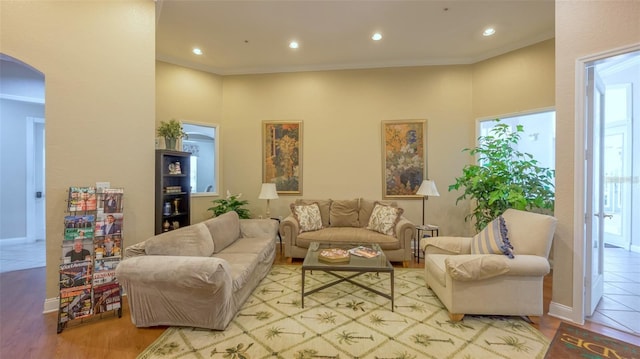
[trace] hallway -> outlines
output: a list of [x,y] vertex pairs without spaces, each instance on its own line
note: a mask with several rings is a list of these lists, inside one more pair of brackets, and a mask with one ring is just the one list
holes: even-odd
[[0,273],[39,267],[44,267],[46,264],[46,259],[45,255],[46,251],[46,242],[42,240],[27,242],[23,239],[4,239],[0,241]]
[[593,316],[585,319],[639,335],[640,335],[640,253],[627,251],[618,247],[605,247],[604,252],[604,294]]

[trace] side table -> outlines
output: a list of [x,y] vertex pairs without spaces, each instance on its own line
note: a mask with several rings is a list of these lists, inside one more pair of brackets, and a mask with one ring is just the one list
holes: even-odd
[[281,221],[282,220],[278,217],[272,217],[269,219],[277,221],[278,225],[278,229],[277,234],[279,240],[280,246],[280,252],[283,253],[282,240],[279,230],[279,225]]
[[425,225],[415,225],[416,230],[416,234],[414,246],[414,255],[417,259],[417,263],[421,262],[420,261],[420,249],[419,247],[420,243],[420,239],[427,235],[427,232],[429,232],[429,236],[433,237],[435,236],[439,236],[439,228],[437,225],[427,224]]

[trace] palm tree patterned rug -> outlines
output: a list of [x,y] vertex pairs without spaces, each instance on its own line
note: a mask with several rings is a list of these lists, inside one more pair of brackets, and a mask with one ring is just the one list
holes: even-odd
[[[399,359],[492,358],[543,358],[550,342],[543,334],[519,317],[467,316],[460,322],[450,322],[446,310],[434,294],[426,287],[422,269],[395,269],[395,307],[392,313],[389,300],[347,282],[343,282],[305,297],[305,307],[301,308],[301,266],[274,265],[271,271],[250,296],[236,317],[223,332],[202,329],[170,327],[137,358],[142,359],[169,358],[234,358],[238,359],[275,358],[354,358]],[[389,274],[363,274],[355,280],[382,292],[389,293]],[[305,288],[314,288],[334,280],[334,276],[318,271],[306,275]]]

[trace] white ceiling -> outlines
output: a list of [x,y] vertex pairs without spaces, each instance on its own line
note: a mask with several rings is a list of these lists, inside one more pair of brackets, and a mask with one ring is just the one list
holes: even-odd
[[[157,0],[156,56],[159,60],[223,75],[318,70],[473,63],[554,37],[554,0],[392,1],[308,1],[302,0],[270,1]],[[486,26],[495,27],[496,35],[484,38],[481,33]],[[376,42],[370,39],[375,31],[383,33],[383,40]],[[300,49],[290,50],[287,43],[292,40],[299,41]],[[193,47],[200,47],[205,54],[197,56],[191,52]]]

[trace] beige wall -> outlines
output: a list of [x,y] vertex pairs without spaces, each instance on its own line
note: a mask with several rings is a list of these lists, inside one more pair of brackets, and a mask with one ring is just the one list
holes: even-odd
[[[414,67],[233,76],[219,76],[164,63],[157,62],[157,119],[180,118],[221,124],[222,181],[220,193],[243,193],[254,216],[265,215],[266,201],[257,199],[262,173],[261,155],[262,137],[262,120],[303,120],[303,195],[297,197],[342,199],[360,197],[380,199],[382,190],[381,149],[381,121],[400,119],[427,119],[428,143],[428,174],[438,185],[441,196],[428,199],[426,213],[428,222],[440,224],[445,235],[470,235],[473,229],[463,219],[467,209],[467,203],[454,204],[459,193],[447,191],[448,187],[461,172],[461,168],[473,159],[461,149],[474,145],[475,119],[481,116],[502,114],[553,106],[554,80],[554,54],[553,39],[474,65]],[[422,200],[399,200],[409,219],[421,224]],[[288,206],[297,196],[281,196],[279,200],[271,201],[271,215],[286,216],[289,212]],[[196,222],[209,217],[210,198],[197,198],[191,219]],[[202,99],[175,101],[183,93],[206,93],[212,100],[212,106]],[[476,91],[488,91],[481,96],[482,101],[476,100]],[[218,98],[222,98],[222,116],[218,112]],[[183,84],[195,84],[196,88],[183,88]],[[218,90],[222,81],[222,95]]]
[[477,63],[473,65],[473,118],[483,118],[515,113],[554,106],[555,100],[555,59],[555,39],[550,39],[512,52]]
[[154,62],[155,18],[154,3],[150,1],[104,2],[50,2],[0,1],[0,52],[25,62],[44,73],[46,90],[46,237],[47,243],[46,298],[58,297],[58,266],[60,262],[63,227],[68,186],[91,185],[98,181],[110,181],[113,186],[125,187],[125,244],[131,244],[153,233],[153,175],[155,66]]
[[[256,200],[260,187],[262,173],[261,154],[261,123],[266,120],[303,120],[303,193],[301,197],[344,199],[361,197],[380,200],[382,195],[381,132],[381,120],[426,119],[428,136],[428,175],[439,185],[441,197],[429,199],[427,208],[428,222],[443,224],[443,233],[451,235],[465,233],[464,222],[447,220],[447,218],[463,218],[463,209],[454,207],[455,197],[445,189],[468,158],[459,152],[464,145],[458,139],[472,137],[471,96],[471,70],[469,66],[398,68],[367,70],[332,71],[224,77],[223,140],[223,166],[224,188],[248,195],[255,213],[264,214],[264,201]],[[416,199],[399,201],[409,219],[421,224],[422,200]],[[288,206],[296,197],[283,196],[272,203],[272,214],[286,216],[289,212]]]
[[557,134],[556,157],[557,176],[556,185],[557,198],[555,212],[558,222],[555,239],[554,281],[553,302],[572,309],[574,301],[573,292],[573,255],[582,257],[582,253],[575,253],[573,224],[576,217],[574,206],[574,177],[575,131],[576,121],[585,121],[575,118],[576,94],[575,90],[576,76],[575,68],[577,59],[620,47],[640,43],[640,2],[634,1],[556,1],[556,130]]
[[[156,61],[156,126],[162,121],[167,121],[174,119],[195,123],[210,124],[220,124],[222,113],[222,77],[214,74],[191,69],[163,62]],[[191,222],[196,223],[211,217],[211,212],[206,210],[212,205],[211,201],[217,197],[199,195],[191,198]]]

